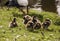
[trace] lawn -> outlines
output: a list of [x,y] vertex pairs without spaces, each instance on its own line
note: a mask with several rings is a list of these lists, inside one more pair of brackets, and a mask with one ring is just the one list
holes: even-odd
[[[59,16],[56,13],[52,13],[52,12],[45,12],[45,11],[41,12],[35,10],[31,10],[30,8],[29,13],[30,16],[36,15],[40,19],[41,22],[43,22],[45,18],[46,19],[46,18],[50,18],[52,22],[51,25],[49,26],[49,28],[48,28],[49,30],[43,30],[44,29],[36,30],[36,31],[32,31],[31,33],[30,31],[27,30],[26,29],[25,25],[23,24],[23,16],[22,16],[22,12],[19,11],[19,9],[16,8],[10,8],[10,10],[7,10],[7,8],[5,7],[3,9],[0,9],[0,41],[60,41],[60,26],[54,24],[55,19]],[[12,20],[15,17],[17,18],[18,27],[15,28],[9,28],[9,23],[10,23],[10,21],[12,21]],[[42,33],[44,33],[42,34]],[[44,35],[43,34],[44,34]]]

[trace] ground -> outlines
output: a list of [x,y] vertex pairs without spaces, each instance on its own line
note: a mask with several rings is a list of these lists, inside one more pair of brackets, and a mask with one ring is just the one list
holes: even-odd
[[[15,8],[12,8],[9,10],[8,11],[6,7],[2,8],[4,9],[0,9],[0,41],[60,41],[60,26],[54,25],[54,23],[53,23],[55,19],[57,16],[57,14],[56,13],[48,12],[42,12],[31,10],[29,11],[29,15],[33,16],[34,15],[35,15],[39,18],[41,22],[46,18],[50,18],[52,21],[52,22],[48,29],[50,30],[46,30],[40,29],[41,30],[31,31],[33,32],[26,30],[25,24],[24,26],[23,21],[23,17],[22,12],[19,12],[19,9]],[[8,26],[10,22],[13,18],[14,17],[18,18],[17,19],[18,27],[14,28],[9,28],[9,26]]]

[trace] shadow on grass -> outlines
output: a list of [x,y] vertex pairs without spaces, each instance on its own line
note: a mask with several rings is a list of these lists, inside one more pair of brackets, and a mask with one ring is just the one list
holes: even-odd
[[23,15],[22,14],[14,13],[13,12],[13,17],[18,17],[23,18]]
[[[38,18],[42,23],[43,19],[43,15],[38,14],[34,13],[29,14],[27,15],[34,16],[38,17]],[[23,14],[14,13],[13,11],[13,17],[16,17],[23,18]]]
[[38,31],[28,30],[29,32],[38,33],[40,32]]
[[33,31],[33,33],[39,33],[39,31]]
[[47,29],[47,31],[52,32],[55,30],[53,29]]
[[39,33],[39,31],[37,30],[34,31],[34,29],[27,29],[27,31],[34,33]]
[[60,28],[58,31],[60,32]]

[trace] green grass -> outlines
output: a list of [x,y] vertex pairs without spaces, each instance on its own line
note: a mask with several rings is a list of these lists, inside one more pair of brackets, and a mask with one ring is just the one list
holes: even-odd
[[[20,11],[16,8],[12,8],[8,11],[6,7],[2,8],[4,9],[0,9],[0,26],[2,26],[2,28],[0,28],[0,41],[14,41],[16,37],[16,41],[60,41],[60,26],[54,25],[53,23],[55,19],[57,16],[57,14],[50,12],[41,12],[33,10],[31,10],[29,11],[29,15],[33,16],[33,15],[37,16],[40,20],[42,22],[43,22],[45,18],[50,18],[52,20],[52,24],[49,26],[49,30],[48,31],[46,30],[41,29],[36,31],[31,32],[27,30],[26,29],[25,25],[23,23],[23,19],[22,12],[18,12]],[[18,27],[14,28],[9,28],[8,26],[10,22],[13,18],[14,17],[18,18],[17,19]],[[43,32],[44,34],[44,36],[40,33]],[[13,12],[14,12],[14,13],[13,14]]]

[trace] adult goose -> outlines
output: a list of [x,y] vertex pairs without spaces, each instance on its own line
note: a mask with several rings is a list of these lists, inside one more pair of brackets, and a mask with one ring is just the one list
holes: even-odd
[[[25,14],[28,14],[28,0],[8,0],[5,5],[9,6],[8,7],[12,6],[16,6],[18,8]],[[23,11],[23,7],[26,7],[27,11],[27,13],[24,12],[26,11]],[[21,7],[22,7],[22,8],[21,9]]]

